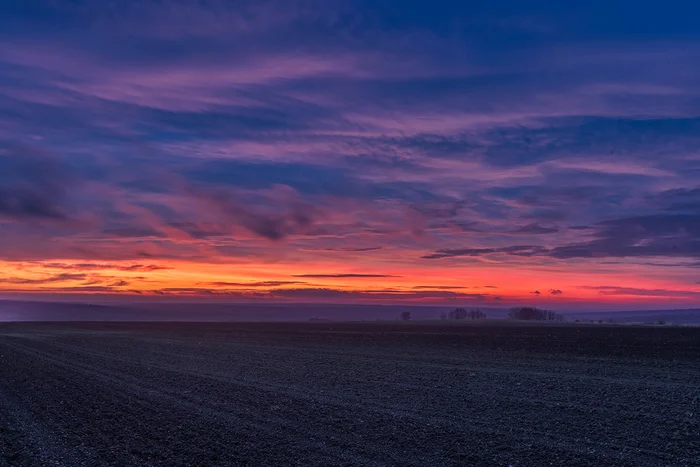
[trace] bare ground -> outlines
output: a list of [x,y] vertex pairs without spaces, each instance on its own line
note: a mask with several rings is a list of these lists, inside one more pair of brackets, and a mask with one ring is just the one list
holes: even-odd
[[541,466],[545,465],[700,466],[700,328],[573,326],[461,326],[329,323],[289,324],[66,323],[0,324],[0,466],[180,465],[460,465]]

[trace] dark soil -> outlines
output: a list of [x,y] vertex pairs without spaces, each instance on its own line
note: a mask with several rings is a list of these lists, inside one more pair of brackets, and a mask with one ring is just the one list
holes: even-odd
[[700,328],[561,326],[374,324],[311,323],[307,324],[48,323],[0,324],[0,466],[188,465],[331,466],[341,465],[610,466],[700,466]]

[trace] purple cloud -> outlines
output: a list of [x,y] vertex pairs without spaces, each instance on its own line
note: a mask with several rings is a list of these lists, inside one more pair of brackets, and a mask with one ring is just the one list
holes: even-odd
[[[444,263],[496,268],[546,267],[560,274],[591,264],[619,268],[602,260],[633,261],[640,276],[671,258],[684,270],[700,255],[698,219],[700,213],[697,176],[700,121],[696,116],[698,47],[694,29],[676,25],[667,12],[640,5],[634,19],[623,9],[597,3],[589,7],[611,21],[599,24],[600,37],[575,13],[544,8],[536,14],[512,5],[507,14],[487,4],[426,4],[397,9],[394,4],[310,0],[243,2],[177,0],[166,2],[144,1],[103,3],[40,2],[33,9],[0,6],[0,24],[4,37],[0,57],[0,259],[59,264],[80,271],[124,260],[134,265],[106,267],[123,271],[157,271],[161,262],[312,265],[333,271],[333,260],[342,260],[346,270],[373,271],[377,274],[299,274],[318,278],[392,277],[443,273]],[[271,287],[293,282],[250,280]]]

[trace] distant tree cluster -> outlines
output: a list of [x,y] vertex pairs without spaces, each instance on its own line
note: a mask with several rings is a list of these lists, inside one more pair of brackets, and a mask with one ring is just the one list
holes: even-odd
[[533,307],[516,307],[509,310],[508,317],[513,320],[520,320],[551,321],[563,321],[563,315],[554,312],[550,310],[546,310]]
[[464,308],[456,308],[447,313],[441,315],[441,319],[448,320],[463,320],[468,319],[473,320],[482,319],[486,319],[486,314],[480,310],[476,309],[468,310]]
[[411,319],[411,314],[409,311],[405,311],[400,314],[400,320],[405,321],[410,321]]

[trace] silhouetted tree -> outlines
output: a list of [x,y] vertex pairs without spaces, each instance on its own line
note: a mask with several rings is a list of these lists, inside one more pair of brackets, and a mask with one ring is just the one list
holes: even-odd
[[486,315],[482,311],[477,309],[474,309],[469,311],[469,319],[475,320],[482,319],[486,319]]
[[405,311],[400,314],[400,319],[403,321],[410,321],[411,319],[411,314],[409,311]]
[[509,319],[516,320],[527,320],[550,321],[563,321],[563,315],[554,312],[550,310],[545,310],[534,307],[517,307],[511,309],[508,314]]
[[448,313],[448,319],[455,320],[462,320],[467,318],[468,317],[468,313],[466,309],[462,308],[455,308]]
[[468,319],[472,320],[479,319],[485,319],[487,315],[480,310],[476,309],[468,310],[464,308],[455,308],[448,313],[443,319],[458,320],[463,320]]

